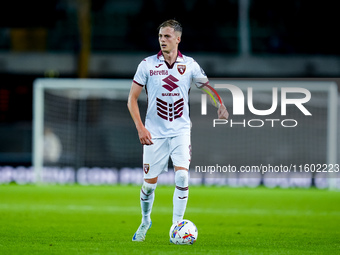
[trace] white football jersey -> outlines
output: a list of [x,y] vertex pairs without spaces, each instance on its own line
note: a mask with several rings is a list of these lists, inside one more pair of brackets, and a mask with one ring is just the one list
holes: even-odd
[[175,63],[171,66],[165,61],[161,51],[158,54],[145,58],[139,65],[133,80],[136,83],[141,86],[145,86],[148,100],[148,105],[145,122],[145,126],[151,134],[152,138],[172,137],[177,135],[190,134],[191,123],[189,116],[189,99],[190,87],[193,79],[207,79],[204,72],[193,58],[182,55],[178,50],[178,55]]

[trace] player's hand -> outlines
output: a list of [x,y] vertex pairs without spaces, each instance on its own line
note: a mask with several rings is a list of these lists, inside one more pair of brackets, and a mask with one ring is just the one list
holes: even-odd
[[217,112],[218,112],[218,119],[228,119],[229,115],[229,114],[226,108],[223,104],[221,104]]
[[153,144],[151,135],[149,131],[144,127],[143,127],[139,129],[138,128],[138,133],[140,141],[142,145],[151,145]]

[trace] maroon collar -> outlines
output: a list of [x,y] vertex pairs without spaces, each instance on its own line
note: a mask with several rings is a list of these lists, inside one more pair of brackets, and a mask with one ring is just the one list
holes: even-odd
[[178,54],[175,62],[171,65],[166,61],[165,60],[161,50],[160,50],[157,55],[157,58],[160,60],[164,61],[169,69],[172,69],[174,65],[176,62],[180,62],[184,61],[183,56],[179,50],[178,49]]
[[164,58],[162,54],[162,51],[160,50],[157,55],[157,57],[159,60],[162,56],[163,58],[164,60]]
[[[160,50],[157,55],[157,58],[163,60],[164,60],[164,57],[161,50]],[[180,57],[178,58],[183,58],[183,55],[182,54],[178,49],[178,53],[177,58]],[[160,58],[163,57],[163,59]]]

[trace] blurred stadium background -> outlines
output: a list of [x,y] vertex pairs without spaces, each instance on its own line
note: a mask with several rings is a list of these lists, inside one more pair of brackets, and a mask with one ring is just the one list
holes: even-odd
[[[6,182],[5,169],[13,168],[13,172],[32,167],[33,83],[38,78],[87,78],[132,79],[138,64],[144,57],[158,52],[157,27],[164,19],[175,18],[182,23],[184,30],[180,49],[184,54],[194,57],[210,78],[271,78],[278,77],[296,80],[301,78],[324,81],[336,81],[339,85],[340,69],[340,38],[337,34],[338,11],[333,1],[311,1],[303,0],[291,1],[249,0],[189,0],[185,1],[127,0],[79,0],[17,1],[13,0],[0,3],[0,165],[2,182]],[[135,162],[121,155],[116,162],[103,162],[102,167],[122,168],[125,161],[129,161],[129,167],[137,167]],[[125,107],[125,102],[121,101],[116,107]],[[137,139],[136,133],[132,133],[131,139]],[[97,162],[93,161],[88,167],[96,166]],[[134,132],[132,120],[130,129]],[[78,162],[78,167],[85,166]]]

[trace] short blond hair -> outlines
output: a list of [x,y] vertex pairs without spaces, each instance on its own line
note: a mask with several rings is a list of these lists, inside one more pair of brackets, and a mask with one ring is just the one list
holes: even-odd
[[165,27],[170,27],[174,29],[174,31],[176,31],[180,33],[181,35],[182,33],[182,28],[181,24],[177,21],[173,19],[170,19],[163,22],[163,23],[159,25],[158,30]]

